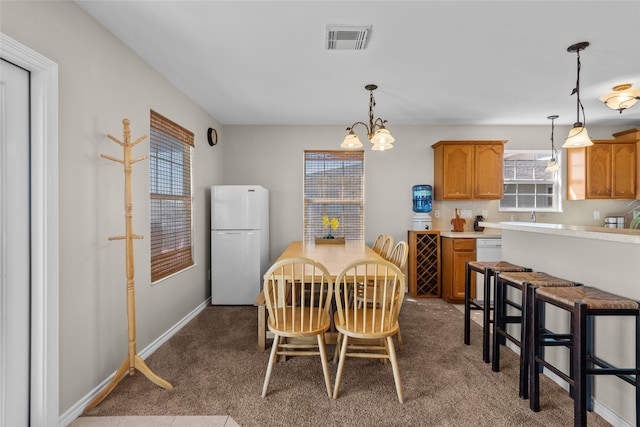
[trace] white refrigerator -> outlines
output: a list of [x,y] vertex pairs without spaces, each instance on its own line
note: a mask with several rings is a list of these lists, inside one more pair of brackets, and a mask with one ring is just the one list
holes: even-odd
[[262,290],[262,276],[269,267],[269,191],[261,186],[253,185],[225,185],[211,187],[211,302],[215,305],[252,305]]

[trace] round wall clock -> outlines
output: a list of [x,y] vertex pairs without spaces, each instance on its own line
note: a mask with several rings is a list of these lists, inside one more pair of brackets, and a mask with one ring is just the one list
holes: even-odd
[[211,128],[209,128],[207,134],[208,142],[210,146],[213,146],[217,144],[218,140],[217,132],[215,129]]

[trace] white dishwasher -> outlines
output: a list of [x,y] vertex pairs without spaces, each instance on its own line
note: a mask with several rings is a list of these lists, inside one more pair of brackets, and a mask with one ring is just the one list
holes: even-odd
[[[476,261],[502,261],[502,241],[500,237],[494,238],[476,238]],[[484,278],[483,275],[476,273],[476,300],[480,301],[484,301],[484,291],[483,282]]]

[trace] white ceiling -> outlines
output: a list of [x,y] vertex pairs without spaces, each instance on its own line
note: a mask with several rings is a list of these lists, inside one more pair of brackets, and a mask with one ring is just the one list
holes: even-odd
[[[581,53],[580,90],[588,125],[640,127],[640,104],[620,114],[598,101],[598,97],[620,83],[630,83],[640,88],[640,0],[612,1],[301,1],[75,1],[170,81],[223,124],[326,125],[350,125],[356,121],[368,121],[369,93],[363,87],[369,83],[377,83],[375,116],[387,119],[390,130],[395,125],[524,125],[549,124],[548,115],[559,114],[558,125],[569,125],[576,121],[576,96],[569,96],[576,83],[577,54],[567,52],[567,46],[587,40],[591,45]],[[373,26],[365,51],[330,51],[325,48],[326,25],[369,25]]]

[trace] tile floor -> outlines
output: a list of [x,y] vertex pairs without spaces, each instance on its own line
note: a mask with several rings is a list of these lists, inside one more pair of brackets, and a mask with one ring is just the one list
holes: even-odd
[[114,416],[112,417],[79,417],[70,424],[69,427],[241,427],[233,419],[227,416]]

